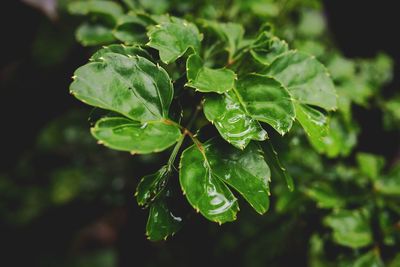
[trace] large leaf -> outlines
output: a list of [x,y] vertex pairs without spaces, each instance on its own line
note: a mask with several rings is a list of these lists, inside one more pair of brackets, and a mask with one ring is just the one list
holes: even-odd
[[329,110],[336,109],[337,104],[334,86],[325,67],[312,56],[300,52],[292,51],[284,54],[276,58],[266,70],[265,74],[273,77],[284,85],[295,99],[301,103],[313,105]]
[[136,153],[143,154],[162,151],[175,143],[181,135],[180,129],[173,125],[167,124],[161,121],[152,121],[143,123],[120,117],[111,117],[100,119],[91,130],[93,136],[106,146],[117,150],[128,151],[134,154]]
[[144,176],[141,180],[137,187],[136,193],[135,193],[137,201],[140,206],[146,206],[155,200],[164,189],[167,183],[168,179],[171,174],[169,170],[167,165],[161,167],[158,171],[152,174]]
[[149,240],[155,241],[164,240],[169,236],[175,234],[180,228],[182,224],[182,220],[180,217],[174,216],[167,206],[165,199],[160,199],[151,205],[148,219],[146,227],[146,234]]
[[159,120],[168,116],[168,110],[172,100],[173,92],[171,81],[165,70],[146,59],[139,56],[130,57],[114,53],[106,53],[96,61],[86,64],[75,71],[74,80],[70,87],[71,93],[80,100],[90,105],[117,112],[127,117],[137,121],[144,121]]
[[207,96],[204,105],[204,114],[209,121],[214,124],[223,138],[230,143],[238,148],[243,149],[248,145],[251,140],[263,141],[268,138],[267,133],[256,120],[247,114],[242,106],[233,92],[229,92],[223,95],[213,95]]
[[150,40],[148,44],[151,47],[159,50],[161,60],[167,64],[173,62],[180,57],[184,55],[186,51],[190,48],[197,52],[200,50],[200,44],[202,37],[197,28],[194,24],[188,22],[177,18],[171,17],[170,21],[161,23],[160,25],[153,26],[148,33],[149,38]]
[[246,111],[249,114],[255,119],[269,124],[282,135],[289,131],[292,126],[293,121],[295,117],[295,112],[291,97],[288,91],[276,80],[270,77],[254,74],[250,74],[238,79],[236,92],[239,94],[238,99],[240,100]]
[[188,58],[187,63],[187,75],[188,81],[187,86],[192,87],[201,92],[215,92],[220,94],[226,92],[230,90],[234,87],[236,76],[234,72],[228,69],[223,68],[221,69],[212,69],[204,66],[202,59],[198,55],[194,54]]
[[257,38],[251,46],[250,52],[253,57],[257,61],[262,64],[267,65],[271,64],[277,57],[288,51],[288,44],[284,41],[272,35],[271,33],[264,31]]
[[189,202],[195,209],[200,211],[207,219],[221,223],[235,220],[238,209],[237,201],[230,190],[225,184],[225,182],[241,193],[246,200],[250,203],[257,212],[264,213],[268,208],[269,204],[269,200],[268,196],[269,192],[268,182],[270,178],[270,171],[257,145],[250,145],[243,151],[237,149],[225,143],[216,140],[212,140],[200,146],[199,144],[190,147],[183,152],[180,165],[180,180],[181,186]]
[[371,244],[373,241],[371,228],[369,223],[370,213],[366,210],[339,210],[324,218],[324,222],[327,226],[331,227],[333,231],[333,238],[335,242],[341,245],[350,247],[354,249],[364,247]]

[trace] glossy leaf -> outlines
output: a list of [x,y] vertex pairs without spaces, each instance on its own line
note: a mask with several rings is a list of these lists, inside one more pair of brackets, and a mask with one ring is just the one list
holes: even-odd
[[369,222],[369,214],[367,210],[339,210],[326,217],[323,222],[328,226],[332,228],[333,232],[333,238],[335,242],[341,245],[350,247],[354,249],[364,247],[371,244],[373,242],[371,229]]
[[223,68],[221,69],[212,69],[204,66],[202,59],[198,55],[194,54],[188,58],[186,67],[187,69],[187,73],[188,83],[185,85],[192,87],[201,92],[213,92],[221,94],[226,92],[230,90],[234,87],[234,83],[236,78],[236,74],[231,70]]
[[156,241],[165,240],[168,236],[173,235],[181,228],[182,222],[182,218],[175,216],[169,209],[166,204],[164,199],[160,199],[160,200],[151,205],[148,219],[146,227],[146,234],[149,240]]
[[173,62],[180,57],[184,55],[186,51],[190,48],[197,52],[200,50],[200,44],[202,37],[195,25],[184,20],[179,19],[174,17],[171,17],[170,21],[161,23],[160,25],[153,26],[148,33],[150,41],[147,45],[158,50],[159,50],[161,60],[167,64]]
[[180,180],[181,186],[188,199],[189,203],[197,210],[198,210],[208,219],[221,223],[235,220],[238,209],[237,201],[230,190],[225,184],[226,183],[236,189],[253,207],[258,213],[264,213],[268,208],[269,204],[269,200],[268,196],[269,192],[268,182],[270,178],[270,172],[268,167],[263,158],[258,146],[250,144],[244,151],[239,150],[225,143],[215,140],[211,140],[206,143],[200,148],[194,145],[184,151],[181,158],[180,169]]
[[112,44],[114,45],[105,46],[94,54],[92,56],[89,61],[102,61],[102,59],[101,59],[105,54],[110,53],[114,53],[124,55],[130,57],[136,56],[140,56],[150,60],[152,58],[151,57],[147,51],[138,46],[128,46],[116,44]]
[[239,79],[237,85],[238,98],[241,102],[248,114],[255,119],[269,124],[282,135],[288,132],[292,126],[293,121],[295,117],[295,112],[291,97],[289,93],[279,82],[272,78],[265,76],[254,74],[249,74]]
[[91,130],[92,135],[103,144],[108,147],[118,150],[131,152],[133,154],[144,154],[162,151],[174,144],[180,138],[181,134],[180,130],[176,126],[165,123],[161,121],[154,121],[142,123],[124,118],[120,117],[111,117],[100,119]]
[[112,29],[108,26],[102,25],[103,24],[84,23],[77,29],[76,33],[76,37],[77,41],[81,43],[84,46],[88,46],[101,45],[108,44],[114,41],[115,41],[115,39],[112,33]]
[[159,195],[164,189],[171,173],[167,165],[161,167],[158,171],[152,174],[144,176],[141,180],[137,187],[135,195],[139,206],[147,206],[155,200],[156,200]]
[[144,121],[159,120],[167,117],[170,104],[172,100],[173,92],[171,81],[165,70],[146,59],[139,56],[130,57],[114,53],[106,53],[96,61],[87,64],[81,67],[75,72],[74,81],[70,87],[71,93],[80,100],[90,105],[117,112],[127,117],[137,121]]
[[257,38],[251,46],[250,52],[253,57],[257,61],[262,64],[267,65],[271,64],[277,57],[288,51],[288,44],[284,41],[276,37],[271,35],[271,33],[263,31]]
[[274,78],[283,84],[294,98],[299,102],[303,104],[308,104],[320,107],[329,110],[333,110],[337,108],[336,93],[333,84],[325,67],[313,57],[306,54],[294,51],[290,51],[276,58],[267,69],[264,73]]
[[222,137],[237,148],[244,149],[249,143],[252,140],[262,141],[268,138],[267,132],[262,128],[258,121],[257,121],[247,114],[242,106],[233,92],[229,92],[223,95],[213,95],[207,96],[204,105],[204,114],[209,121],[214,124]]
[[295,102],[296,118],[299,122],[307,134],[307,137],[313,142],[314,146],[318,146],[321,150],[326,146],[323,142],[323,138],[327,135],[328,131],[328,122],[326,116],[317,110],[307,105],[303,105]]

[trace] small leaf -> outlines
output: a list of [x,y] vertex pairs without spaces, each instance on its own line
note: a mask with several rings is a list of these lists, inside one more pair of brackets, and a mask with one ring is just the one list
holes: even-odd
[[271,64],[277,57],[285,53],[289,50],[288,45],[285,41],[281,40],[270,33],[263,31],[257,38],[251,46],[250,52],[253,57],[257,61],[262,64],[267,65]]
[[167,206],[165,199],[160,199],[150,206],[150,211],[146,227],[146,234],[149,240],[156,241],[165,240],[168,236],[173,235],[181,228],[182,223],[182,219],[172,214],[172,213]]
[[354,267],[384,267],[386,266],[382,260],[379,254],[379,251],[377,250],[372,250],[368,252],[359,257],[353,262],[351,266]]
[[165,63],[168,64],[173,62],[180,57],[183,56],[188,49],[191,48],[197,53],[200,49],[200,43],[202,39],[202,36],[195,25],[184,20],[173,17],[171,17],[170,21],[161,23],[160,25],[153,26],[148,33],[150,41],[147,46],[149,46],[158,50],[159,50],[161,60]]
[[223,68],[219,69],[213,69],[205,67],[201,59],[198,55],[194,54],[188,58],[187,63],[187,73],[188,83],[185,85],[192,87],[201,92],[213,92],[221,94],[226,92],[230,90],[234,87],[236,76],[234,72],[228,69]]
[[370,216],[369,212],[364,209],[362,210],[342,210],[336,211],[329,216],[325,217],[324,222],[327,226],[331,227],[333,231],[333,238],[335,242],[341,245],[349,247],[355,249],[363,247],[370,245],[373,241],[372,234],[369,222]]
[[136,198],[139,206],[148,206],[152,202],[157,199],[159,195],[164,189],[171,174],[172,173],[168,170],[168,166],[164,165],[157,172],[143,177],[137,187],[136,194]]
[[270,171],[257,145],[251,144],[243,151],[237,149],[225,143],[216,140],[212,140],[207,142],[201,147],[194,145],[184,151],[181,158],[180,169],[180,180],[181,186],[189,202],[194,208],[199,210],[204,216],[210,220],[222,223],[235,220],[238,209],[237,200],[225,183],[227,183],[240,193],[252,206],[258,213],[264,213],[268,209],[269,203],[269,188],[268,184],[270,177]]
[[154,121],[142,123],[124,118],[120,117],[111,117],[105,118],[99,120],[91,131],[93,136],[106,146],[117,150],[128,151],[134,154],[145,154],[164,150],[174,144],[180,138],[181,134],[180,129],[173,125],[166,124],[160,121]]
[[382,177],[375,182],[374,185],[375,190],[382,194],[390,196],[400,196],[400,165],[396,165],[390,172],[389,174],[383,177]]
[[83,24],[79,26],[76,32],[76,40],[82,44],[84,46],[91,46],[108,44],[114,41],[115,41],[115,39],[112,33],[112,28],[109,27],[101,24],[85,23],[83,23]]
[[337,106],[336,94],[334,86],[325,67],[313,57],[306,54],[294,51],[290,51],[276,58],[266,70],[265,74],[270,76],[282,83],[296,100],[303,104],[308,104],[317,106],[329,110],[334,110]]
[[381,156],[365,153],[359,152],[361,153],[357,153],[356,157],[359,168],[361,172],[361,173],[365,175],[373,180],[377,180],[381,171],[383,168],[385,163],[385,159]]
[[121,6],[115,2],[111,1],[101,0],[92,0],[90,1],[76,1],[69,3],[68,7],[68,11],[72,14],[77,15],[91,15],[102,16],[115,22],[119,16],[123,14],[123,10]]
[[316,182],[311,185],[311,187],[307,187],[305,190],[305,194],[312,199],[317,203],[318,207],[323,208],[337,208],[342,207],[345,203],[342,196],[332,188],[331,184],[322,182]]
[[289,131],[292,126],[293,121],[295,117],[295,111],[289,92],[276,80],[270,77],[254,74],[250,74],[238,79],[237,88],[238,97],[248,114],[249,114],[255,119],[269,124],[282,135]]
[[223,95],[213,95],[207,96],[204,105],[204,113],[207,119],[214,124],[223,138],[237,148],[244,149],[249,143],[252,140],[262,141],[268,138],[267,132],[262,128],[258,121],[247,115],[237,98],[233,92],[229,92]]
[[328,124],[326,116],[317,110],[307,105],[303,105],[295,102],[296,118],[299,122],[307,134],[307,136],[313,144],[321,149],[322,149],[326,146],[323,142],[323,137],[327,136],[328,128]]
[[101,49],[94,53],[90,59],[90,61],[102,61],[102,59],[101,59],[105,54],[110,53],[114,53],[124,55],[130,57],[136,56],[140,56],[147,59],[151,60],[151,57],[147,51],[138,46],[127,46],[118,44],[114,44],[109,46],[105,46]]
[[167,117],[169,108],[173,95],[173,90],[170,78],[165,70],[146,59],[139,56],[132,57],[114,53],[106,53],[95,62],[91,62],[83,66],[76,70],[74,80],[70,87],[71,93],[80,100],[90,105],[108,110],[117,112],[133,120],[140,121],[144,121],[159,120]]

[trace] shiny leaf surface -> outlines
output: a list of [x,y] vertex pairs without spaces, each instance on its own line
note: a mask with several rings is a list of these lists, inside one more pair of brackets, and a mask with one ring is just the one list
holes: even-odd
[[168,236],[173,235],[181,228],[182,223],[182,219],[176,216],[170,211],[165,202],[164,199],[160,199],[160,201],[156,201],[155,203],[151,205],[148,219],[146,227],[146,234],[149,240],[156,241],[165,240]]
[[289,93],[279,82],[272,78],[265,76],[254,74],[249,74],[239,79],[237,85],[238,98],[241,102],[248,114],[249,114],[255,119],[269,124],[282,135],[289,131],[292,126],[293,121],[295,117],[295,112],[291,97]]
[[168,110],[172,100],[173,92],[172,85],[168,75],[165,70],[146,59],[139,56],[130,57],[114,53],[106,53],[96,61],[87,64],[81,67],[75,72],[74,81],[70,86],[70,90],[73,95],[82,101],[90,105],[117,112],[127,117],[137,121],[142,121],[159,120],[168,116]]
[[152,174],[144,176],[141,180],[137,187],[135,195],[139,206],[147,206],[156,199],[165,187],[169,177],[171,173],[168,169],[167,165],[161,167],[158,171]]
[[252,140],[262,141],[268,138],[267,132],[262,128],[258,121],[257,121],[247,114],[242,106],[233,92],[229,92],[223,95],[213,95],[207,96],[204,105],[204,114],[209,121],[214,124],[222,137],[237,148],[244,149],[249,143]]
[[213,92],[221,94],[230,90],[234,87],[236,76],[234,72],[228,69],[223,68],[221,69],[212,69],[204,66],[204,64],[199,56],[194,54],[188,58],[187,63],[187,73],[188,83],[185,85],[192,87],[201,92]]
[[133,154],[144,154],[162,151],[177,142],[181,134],[180,130],[175,126],[159,121],[155,121],[142,123],[124,118],[120,117],[111,117],[109,118],[104,118],[99,120],[91,130],[92,135],[103,144],[108,147],[118,150],[131,152]]

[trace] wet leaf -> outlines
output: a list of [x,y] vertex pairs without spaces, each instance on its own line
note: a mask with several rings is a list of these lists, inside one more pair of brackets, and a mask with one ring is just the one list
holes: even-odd
[[221,94],[230,90],[234,87],[234,83],[236,78],[236,74],[231,70],[225,68],[217,69],[212,69],[204,66],[202,59],[198,55],[194,54],[188,58],[186,67],[187,69],[187,75],[188,81],[187,86],[192,87],[201,92],[213,92]]
[[83,66],[76,70],[74,80],[70,87],[71,93],[80,100],[90,105],[119,113],[133,120],[142,122],[154,120],[158,121],[162,118],[167,118],[169,107],[172,100],[173,92],[171,81],[165,70],[146,59],[139,56],[130,57],[114,53],[106,53],[95,62],[91,62]]
[[295,117],[295,110],[289,92],[279,82],[272,78],[265,76],[254,74],[250,74],[238,79],[236,92],[238,93],[238,97],[247,113],[254,119],[270,124],[277,132],[283,135],[289,131],[292,126],[293,121]]
[[100,119],[91,130],[92,135],[103,144],[108,147],[118,150],[131,152],[133,154],[145,154],[162,151],[174,144],[178,140],[181,135],[180,129],[173,125],[167,124],[161,121],[152,121],[143,123],[120,117],[110,117],[106,118]]
[[262,64],[267,65],[271,64],[277,57],[288,51],[288,44],[284,41],[272,35],[271,33],[264,31],[257,38],[251,46],[250,52],[253,57],[257,61]]
[[149,46],[158,50],[159,50],[161,60],[165,63],[168,64],[173,62],[177,59],[184,55],[186,51],[190,48],[197,53],[200,49],[200,44],[202,37],[195,25],[184,20],[173,17],[171,17],[170,21],[164,22],[158,25],[152,27],[148,33],[150,41],[147,46]]
[[225,183],[231,186],[240,193],[253,207],[258,213],[263,213],[268,209],[269,201],[268,195],[269,191],[268,182],[270,178],[270,171],[257,145],[250,145],[243,151],[237,149],[225,143],[215,140],[211,140],[199,147],[194,145],[184,151],[181,158],[180,169],[180,180],[181,186],[189,202],[195,209],[200,211],[204,216],[210,220],[221,223],[235,220],[238,209],[237,200]]
[[267,132],[262,128],[258,121],[257,121],[247,114],[242,106],[233,92],[229,92],[223,95],[213,95],[207,96],[204,105],[204,113],[207,119],[214,124],[223,138],[237,148],[243,149],[248,145],[251,140],[262,141],[268,138]]
[[161,167],[158,171],[152,174],[144,176],[141,180],[137,187],[136,192],[136,198],[139,206],[147,206],[155,200],[156,200],[159,195],[164,189],[171,174],[170,170],[169,170],[167,165]]
[[165,240],[168,236],[173,235],[181,228],[182,222],[182,218],[175,216],[169,209],[164,199],[160,199],[151,205],[148,219],[146,227],[146,234],[149,240],[156,241]]

